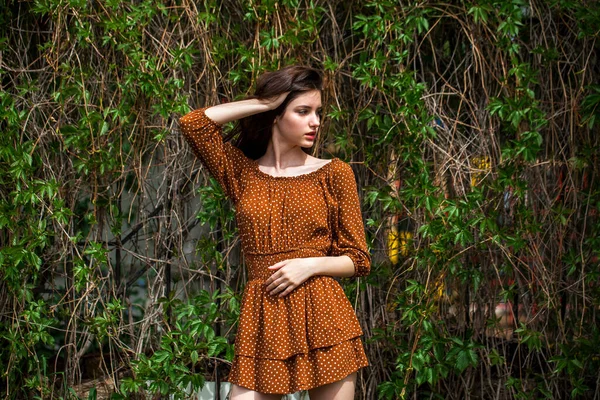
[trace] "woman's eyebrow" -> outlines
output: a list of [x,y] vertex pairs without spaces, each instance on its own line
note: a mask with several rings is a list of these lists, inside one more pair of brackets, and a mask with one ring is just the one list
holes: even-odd
[[[312,106],[308,105],[300,105],[296,106],[296,108],[313,108]],[[321,104],[320,106],[316,107],[317,109],[322,108]]]

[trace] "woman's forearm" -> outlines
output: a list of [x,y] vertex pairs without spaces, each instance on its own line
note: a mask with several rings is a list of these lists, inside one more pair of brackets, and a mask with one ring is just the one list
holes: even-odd
[[325,275],[339,277],[350,277],[354,275],[355,271],[354,264],[351,258],[345,255],[341,256],[336,256],[314,257],[315,261],[315,270],[314,275]]
[[283,103],[288,94],[287,91],[274,98],[266,99],[248,99],[217,105],[210,107],[205,110],[205,115],[216,123],[221,125],[233,121],[263,112],[273,110]]
[[212,106],[206,109],[205,112],[206,116],[218,124],[222,125],[226,123],[250,116],[251,115],[271,110],[270,104],[258,99],[248,99],[239,101]]

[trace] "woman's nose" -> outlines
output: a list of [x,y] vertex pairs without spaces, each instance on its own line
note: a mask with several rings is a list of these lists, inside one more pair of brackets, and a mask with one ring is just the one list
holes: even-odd
[[310,122],[311,126],[318,127],[320,124],[320,116],[316,113],[314,113],[312,118]]

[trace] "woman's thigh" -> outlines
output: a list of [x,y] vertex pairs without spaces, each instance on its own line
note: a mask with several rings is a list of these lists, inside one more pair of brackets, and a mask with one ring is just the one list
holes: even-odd
[[354,398],[357,373],[355,372],[341,380],[311,389],[309,391],[310,400],[353,400]]
[[235,384],[231,384],[231,388],[229,394],[229,400],[281,400],[282,395],[276,394],[267,394],[254,391],[240,386]]

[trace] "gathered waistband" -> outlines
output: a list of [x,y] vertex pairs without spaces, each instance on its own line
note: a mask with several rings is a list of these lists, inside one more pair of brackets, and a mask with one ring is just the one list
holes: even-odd
[[244,251],[244,256],[249,276],[248,280],[261,279],[267,279],[274,271],[268,269],[268,267],[286,259],[316,257],[322,257],[328,255],[322,250],[311,248],[295,248],[286,250],[270,252],[262,252]]

